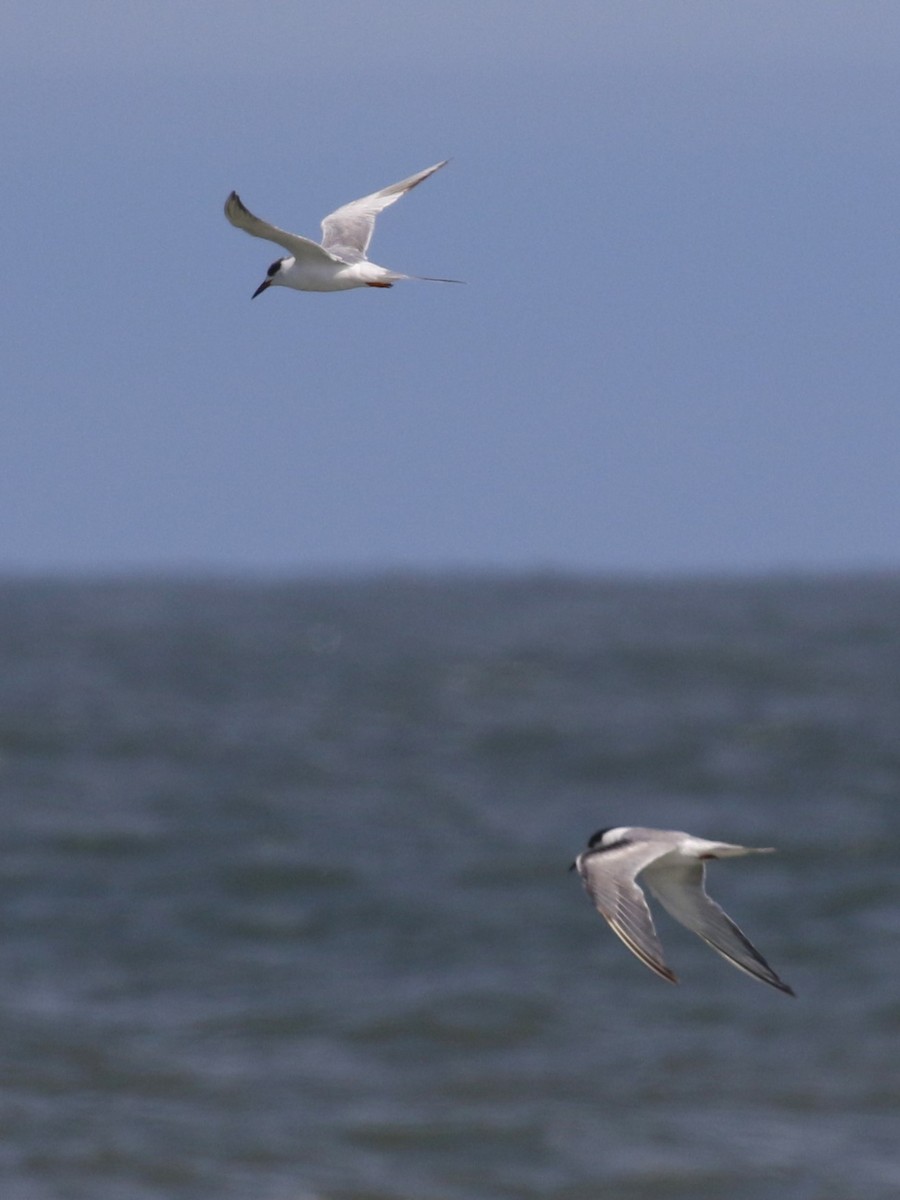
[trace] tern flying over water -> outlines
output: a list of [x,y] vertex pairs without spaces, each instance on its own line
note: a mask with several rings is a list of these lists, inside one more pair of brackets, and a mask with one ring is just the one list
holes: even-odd
[[271,225],[251,213],[244,205],[235,191],[231,192],[225,204],[225,215],[232,224],[253,236],[271,241],[288,250],[290,257],[279,259],[268,268],[267,277],[253,294],[254,298],[271,286],[284,286],[303,291],[332,292],[365,286],[389,289],[395,281],[411,279],[456,283],[463,281],[401,274],[370,262],[366,255],[377,215],[446,164],[446,159],[397,183],[342,206],[322,219],[322,244]]
[[639,874],[657,900],[674,917],[740,970],[790,995],[795,994],[790,986],[783,982],[737,926],[707,894],[704,887],[705,860],[772,852],[772,848],[752,848],[701,839],[682,832],[635,827],[619,827],[600,830],[589,839],[588,848],[575,859],[571,869],[577,869],[595,906],[627,947],[649,968],[672,983],[679,982],[666,963],[645,896],[636,880]]

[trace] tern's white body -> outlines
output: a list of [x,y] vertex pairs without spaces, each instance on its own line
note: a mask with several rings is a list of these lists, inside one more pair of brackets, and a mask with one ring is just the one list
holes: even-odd
[[245,207],[235,191],[230,194],[225,205],[225,215],[232,224],[251,235],[274,242],[289,251],[289,257],[280,259],[270,266],[267,277],[254,294],[258,295],[271,286],[283,286],[303,291],[329,292],[346,290],[365,286],[387,288],[396,281],[413,278],[425,278],[440,282],[456,282],[460,281],[410,276],[393,271],[369,261],[366,254],[378,214],[446,164],[445,160],[400,182],[342,206],[322,220],[322,244],[296,234],[289,233],[258,218]]
[[634,827],[620,827],[598,831],[572,865],[577,868],[585,888],[601,914],[624,943],[648,967],[672,983],[678,979],[666,964],[644,893],[635,880],[640,874],[656,899],[679,921],[740,970],[788,994],[794,994],[718,905],[707,894],[704,887],[705,860],[772,852],[770,848],[752,848],[701,839],[683,832]]

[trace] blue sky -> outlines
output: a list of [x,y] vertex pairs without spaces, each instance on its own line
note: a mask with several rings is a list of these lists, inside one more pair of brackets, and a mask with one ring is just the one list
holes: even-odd
[[[6,206],[0,571],[283,572],[458,567],[629,572],[893,569],[900,565],[900,363],[897,330],[900,290],[899,4],[720,0],[402,3],[56,2],[9,0],[0,16],[0,105]],[[371,256],[394,269],[466,279],[465,289],[424,283],[322,296],[275,289],[249,301],[278,250],[229,227],[221,207],[232,187],[262,217],[308,235],[330,209],[450,155],[452,164],[379,218]]]

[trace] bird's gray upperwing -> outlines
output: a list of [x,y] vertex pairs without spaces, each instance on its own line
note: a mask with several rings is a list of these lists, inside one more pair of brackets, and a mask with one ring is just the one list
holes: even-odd
[[348,261],[358,261],[365,258],[377,215],[446,164],[447,159],[398,182],[366,196],[343,205],[323,219],[321,225],[323,237],[322,245],[333,253]]
[[677,978],[665,962],[662,948],[644,895],[634,878],[650,864],[672,848],[666,844],[640,841],[633,844],[628,842],[583,853],[576,862],[586,890],[600,913],[623,942],[646,966],[670,982],[677,983]]
[[344,261],[341,258],[309,239],[290,233],[268,223],[252,214],[241,201],[237,193],[232,191],[225,203],[225,215],[231,224],[253,236],[273,242],[284,248],[298,261],[312,262],[317,261],[332,263]]
[[717,903],[710,898],[704,887],[705,870],[702,861],[691,863],[663,863],[650,866],[645,875],[645,882],[650,891],[674,918],[700,937],[712,948],[738,968],[753,977],[791,995],[794,991],[779,978],[763,957]]

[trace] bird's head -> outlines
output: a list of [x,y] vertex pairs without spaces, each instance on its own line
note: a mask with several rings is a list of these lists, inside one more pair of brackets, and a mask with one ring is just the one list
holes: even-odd
[[[627,836],[628,830],[624,827],[607,827],[597,831],[589,838],[586,849],[582,857],[594,852],[617,848],[630,842]],[[570,865],[570,871],[578,866],[578,858]]]
[[605,836],[613,831],[609,828],[604,828],[595,832],[589,839],[587,845],[589,849],[595,849],[604,844]]
[[259,286],[253,294],[252,298],[255,298],[271,286],[279,284],[280,281],[278,277],[284,265],[290,260],[282,258],[273,262],[267,271],[267,277]]

